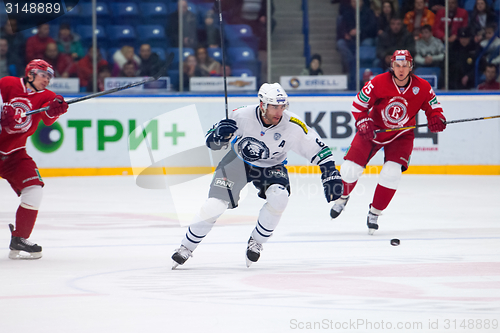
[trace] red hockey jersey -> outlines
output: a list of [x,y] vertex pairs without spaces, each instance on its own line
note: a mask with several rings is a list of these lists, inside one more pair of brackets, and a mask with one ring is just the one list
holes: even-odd
[[[416,125],[415,117],[419,110],[424,110],[428,120],[433,113],[443,111],[431,86],[427,81],[411,74],[409,84],[403,91],[396,85],[392,72],[387,72],[376,76],[371,81],[367,82],[354,99],[351,111],[356,120],[369,115],[373,119],[377,129],[388,129]],[[413,129],[407,129],[407,130],[379,133],[373,141],[381,144],[385,144],[404,134],[409,134],[413,135]]]
[[[0,79],[0,92],[3,103],[10,103],[18,111],[22,111],[26,112],[47,106],[49,102],[55,98],[56,94],[49,90],[44,90],[36,92],[27,89],[22,78],[8,76]],[[9,154],[20,149],[25,148],[27,139],[30,136],[36,131],[39,121],[42,120],[48,126],[54,123],[58,117],[51,118],[44,112],[39,113],[22,118],[22,122],[16,125],[13,131],[1,128],[0,137],[0,154]]]

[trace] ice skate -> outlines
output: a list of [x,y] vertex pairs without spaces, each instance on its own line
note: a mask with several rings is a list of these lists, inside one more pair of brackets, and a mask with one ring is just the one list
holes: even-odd
[[379,215],[377,215],[369,211],[367,218],[368,233],[369,235],[373,235],[376,230],[378,230],[379,227],[377,222]]
[[171,258],[173,259],[172,269],[174,269],[180,265],[182,265],[187,261],[189,257],[192,257],[192,251],[187,248],[183,245],[181,245],[172,256]]
[[346,198],[342,197],[335,201],[335,202],[332,208],[331,209],[330,215],[332,219],[333,219],[337,218],[344,209],[350,197],[348,195]]
[[260,257],[260,252],[263,251],[263,245],[254,240],[251,236],[248,242],[246,256],[246,264],[249,268],[251,264],[258,261]]
[[[9,258],[15,260],[23,259],[27,260],[34,259],[40,259],[42,256],[42,247],[36,244],[32,243],[26,239],[21,237],[16,237],[12,236],[11,238]],[[14,226],[10,223],[9,226],[11,233],[14,231]]]

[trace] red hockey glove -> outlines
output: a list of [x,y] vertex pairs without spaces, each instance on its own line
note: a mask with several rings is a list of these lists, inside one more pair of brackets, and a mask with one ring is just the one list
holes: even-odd
[[64,101],[64,98],[60,95],[56,95],[56,96],[53,101],[52,101],[48,104],[49,108],[46,112],[48,116],[52,118],[61,116],[62,114],[66,113],[68,108],[68,104]]
[[434,133],[443,131],[446,127],[446,119],[442,113],[440,112],[436,112],[431,115],[428,120],[428,127],[430,131]]
[[355,125],[361,137],[366,140],[371,140],[375,138],[376,137],[375,128],[374,122],[372,118],[368,117],[366,117],[359,119],[355,124]]
[[15,130],[15,126],[18,124],[22,123],[25,117],[25,114],[24,116],[19,112],[10,104],[5,103],[7,104],[3,104],[2,112],[1,117],[1,123],[2,127],[12,131]]

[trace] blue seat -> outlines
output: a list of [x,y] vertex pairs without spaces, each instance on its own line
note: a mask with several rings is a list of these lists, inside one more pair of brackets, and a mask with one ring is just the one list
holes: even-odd
[[[92,44],[92,40],[94,33],[93,28],[92,30],[92,25],[81,25],[76,28],[76,31],[80,36],[83,46],[88,47]],[[96,28],[95,33],[99,42],[101,47],[106,45],[101,45],[107,43],[107,35],[105,30],[103,26],[97,24]]]
[[165,30],[163,26],[159,25],[138,25],[136,29],[138,34],[140,37],[141,43],[147,43],[154,47],[161,47],[165,48],[168,47],[168,41],[165,34]]
[[112,14],[111,19],[111,23],[119,25],[122,24],[129,24],[134,25],[139,23],[140,16],[139,12],[139,8],[135,2],[119,2],[117,3],[113,3],[110,5]]
[[253,49],[249,47],[241,46],[239,47],[228,47],[227,49],[227,53],[229,60],[230,63],[234,63],[248,61],[255,61],[256,59],[255,53]]
[[382,68],[378,67],[360,67],[359,78],[361,81],[363,78],[364,73],[367,69],[371,70],[373,76],[379,75],[380,74],[384,72],[384,71]]
[[231,64],[231,71],[234,75],[235,71],[237,74],[239,70],[242,70],[251,71],[257,79],[257,83],[259,86],[260,79],[261,65],[260,61],[256,60],[251,60],[253,61],[242,61],[234,63]]
[[442,70],[438,67],[419,67],[414,70],[415,75],[436,75],[438,78]]
[[376,47],[374,46],[360,46],[359,53],[360,51],[359,59],[360,57],[360,67],[369,67],[373,66],[373,61],[377,58],[376,51]]
[[239,77],[244,76],[255,76],[252,70],[247,68],[236,68],[231,70],[232,74],[231,76]]
[[22,31],[22,34],[25,39],[27,39],[37,34],[38,30],[36,27],[32,27],[34,28],[27,29]]
[[134,28],[130,25],[109,25],[106,30],[108,37],[110,45],[114,47],[120,47],[124,45],[137,46],[136,33]]
[[[179,48],[175,48],[173,47],[167,49],[167,53],[171,53],[171,51],[174,55],[174,57],[172,63],[169,68],[175,69],[178,68],[179,64]],[[183,48],[183,57],[182,61],[184,61],[185,60],[187,56],[196,54],[195,53],[195,50],[192,48]]]
[[165,25],[167,18],[167,14],[168,12],[166,3],[156,2],[152,2],[150,3],[142,3],[138,6],[140,6],[142,23],[145,24],[158,24]]
[[[177,1],[176,1],[169,3],[167,9],[169,14],[172,13],[176,12],[178,7]],[[195,4],[188,2],[188,11],[193,12],[191,13],[197,14],[198,12],[197,6]]]
[[207,48],[207,50],[208,56],[214,59],[220,63],[222,63],[222,49],[218,47],[216,48]]
[[258,48],[258,39],[253,33],[252,29],[249,25],[243,24],[235,24],[231,25],[227,23],[224,27],[224,32],[225,38],[229,47],[233,47],[242,46],[251,47],[256,52]]
[[164,48],[158,47],[152,47],[151,49],[152,53],[156,53],[162,61],[165,61],[166,59],[166,53]]
[[470,14],[473,10],[476,2],[476,0],[465,0],[465,2],[463,6],[463,8],[469,12]]
[[[92,20],[92,3],[83,2],[78,4],[80,8],[80,15],[81,19],[84,24],[91,24]],[[105,22],[109,19],[110,13],[107,3],[103,2],[96,2],[96,12],[98,23]]]

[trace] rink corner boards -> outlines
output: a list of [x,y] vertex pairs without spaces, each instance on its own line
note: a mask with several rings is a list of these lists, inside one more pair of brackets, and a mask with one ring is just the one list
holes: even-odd
[[[84,176],[121,176],[144,175],[172,175],[195,174],[209,174],[216,170],[212,167],[156,167],[144,168],[118,167],[100,167],[98,168],[42,168],[39,170],[42,177],[61,177]],[[403,174],[442,175],[500,175],[500,165],[435,165],[431,166],[419,165],[410,165],[408,170]],[[289,173],[298,174],[320,174],[319,166],[308,166],[287,166]],[[368,165],[365,170],[364,174],[376,174],[380,173],[382,165]]]

